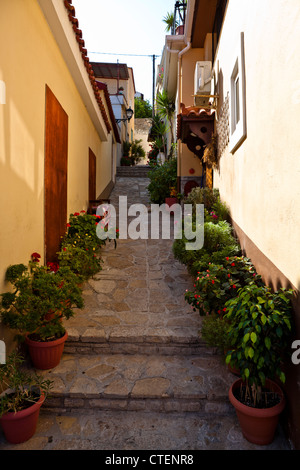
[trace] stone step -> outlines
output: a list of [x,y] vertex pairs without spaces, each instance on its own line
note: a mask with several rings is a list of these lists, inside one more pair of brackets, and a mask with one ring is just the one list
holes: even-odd
[[148,177],[148,172],[149,172],[151,168],[149,166],[145,165],[137,165],[132,167],[124,166],[119,166],[117,167],[116,176],[119,177],[138,177],[136,178],[143,177]]
[[44,408],[56,413],[77,410],[112,410],[156,412],[195,412],[205,416],[227,415],[233,411],[228,399],[228,390],[235,378],[228,370],[219,356],[208,357],[186,356],[182,357],[168,356],[123,355],[119,354],[109,355],[96,355],[88,356],[64,354],[60,363],[57,367],[49,371],[40,371],[44,377],[50,379],[55,383],[50,396],[44,404]]
[[65,344],[64,352],[71,354],[135,354],[151,355],[153,354],[166,355],[191,355],[210,356],[216,353],[212,348],[208,348],[205,342],[199,337],[194,328],[181,327],[175,328],[160,328],[136,326],[119,326],[114,328],[74,328],[68,329],[68,339]]

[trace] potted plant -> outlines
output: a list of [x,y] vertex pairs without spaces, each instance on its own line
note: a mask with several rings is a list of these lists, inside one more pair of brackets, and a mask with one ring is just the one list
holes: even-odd
[[177,191],[175,187],[171,187],[169,197],[166,197],[165,200],[165,204],[170,208],[173,206],[171,205],[177,204],[179,200],[181,195]]
[[18,353],[12,352],[9,356],[6,363],[0,367],[0,383],[4,390],[0,396],[0,421],[5,437],[8,442],[15,444],[24,442],[31,438],[35,433],[39,415],[40,408],[45,400],[52,385],[51,380],[44,380],[34,372],[29,373],[24,369],[20,368],[24,360]]
[[1,315],[3,323],[17,332],[16,338],[26,340],[31,358],[35,367],[39,369],[49,369],[54,367],[59,363],[68,334],[62,321],[68,319],[74,315],[74,308],[83,308],[82,292],[78,285],[78,278],[69,267],[60,267],[56,265],[54,270],[47,266],[39,266],[40,255],[34,253],[28,267],[22,264],[13,265],[8,268],[6,274],[6,279],[14,287],[13,291],[2,294],[1,309]]
[[285,405],[285,400],[283,392],[277,381],[285,382],[285,376],[282,363],[285,351],[289,341],[291,329],[292,312],[291,299],[293,291],[282,289],[274,293],[266,286],[258,286],[254,283],[245,286],[239,290],[238,295],[226,303],[226,313],[223,317],[230,322],[229,337],[232,349],[227,353],[226,362],[240,371],[241,378],[234,382],[229,391],[229,398],[236,410],[244,437],[252,443],[263,445],[269,444],[274,438],[279,416]]

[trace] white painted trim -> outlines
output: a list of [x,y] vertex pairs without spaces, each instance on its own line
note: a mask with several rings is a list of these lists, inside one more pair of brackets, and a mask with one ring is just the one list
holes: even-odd
[[108,141],[108,136],[107,129],[96,99],[94,93],[87,71],[84,64],[79,46],[66,9],[62,0],[38,0],[39,4],[48,24],[57,43],[82,99],[100,137],[101,141]]
[[[245,139],[247,134],[246,115],[246,96],[245,67],[244,44],[244,33],[242,32],[239,37],[238,50],[235,55],[231,71],[229,88],[230,92],[230,132],[229,149],[231,153],[235,152]],[[237,68],[238,69],[239,79],[239,89],[240,111],[240,119],[238,123],[235,122],[235,114],[234,103],[235,99],[234,92],[234,82]]]

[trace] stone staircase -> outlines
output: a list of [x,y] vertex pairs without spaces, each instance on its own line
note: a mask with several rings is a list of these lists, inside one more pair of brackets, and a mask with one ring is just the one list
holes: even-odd
[[[173,258],[171,240],[129,240],[118,240],[116,250],[113,244],[108,244],[103,251],[103,268],[94,278],[86,282],[83,288],[85,307],[65,324],[69,335],[60,364],[55,368],[42,374],[53,381],[54,386],[40,413],[40,427],[35,441],[29,441],[32,449],[90,449],[133,450],[141,449],[204,450],[251,450],[260,448],[249,443],[242,437],[235,413],[228,399],[228,389],[236,377],[229,372],[222,359],[215,351],[207,347],[199,334],[201,330],[201,319],[184,300],[184,291],[193,288],[193,281],[187,273],[186,268]],[[133,202],[147,202],[147,178],[129,178],[119,178],[110,199],[112,204],[116,204],[119,194],[128,194]],[[286,441],[280,435],[268,449],[286,449]],[[128,171],[142,171],[136,167]]]
[[221,357],[205,344],[199,335],[202,319],[184,302],[184,291],[191,286],[192,280],[183,266],[174,259],[170,249],[171,243],[165,240],[150,241],[119,240],[116,251],[112,246],[105,249],[103,255],[104,263],[103,270],[93,279],[88,281],[84,287],[85,308],[65,324],[69,334],[60,366],[43,374],[54,381],[54,388],[43,408],[53,413],[99,411],[112,412],[117,410],[139,412],[172,413],[175,419],[176,413],[195,413],[208,420],[234,415],[234,411],[228,401],[228,389],[235,378],[227,369]]
[[137,165],[132,167],[126,166],[118,166],[117,169],[116,176],[119,177],[141,178],[147,178],[148,176],[148,172],[149,172],[151,168],[147,165]]

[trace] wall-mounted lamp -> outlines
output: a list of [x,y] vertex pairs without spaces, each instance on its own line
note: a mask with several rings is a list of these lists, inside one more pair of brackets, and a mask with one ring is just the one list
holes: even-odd
[[129,122],[132,117],[134,113],[134,112],[131,108],[130,106],[126,111],[126,118],[118,119],[116,119],[117,124],[118,123],[122,121],[127,121]]

